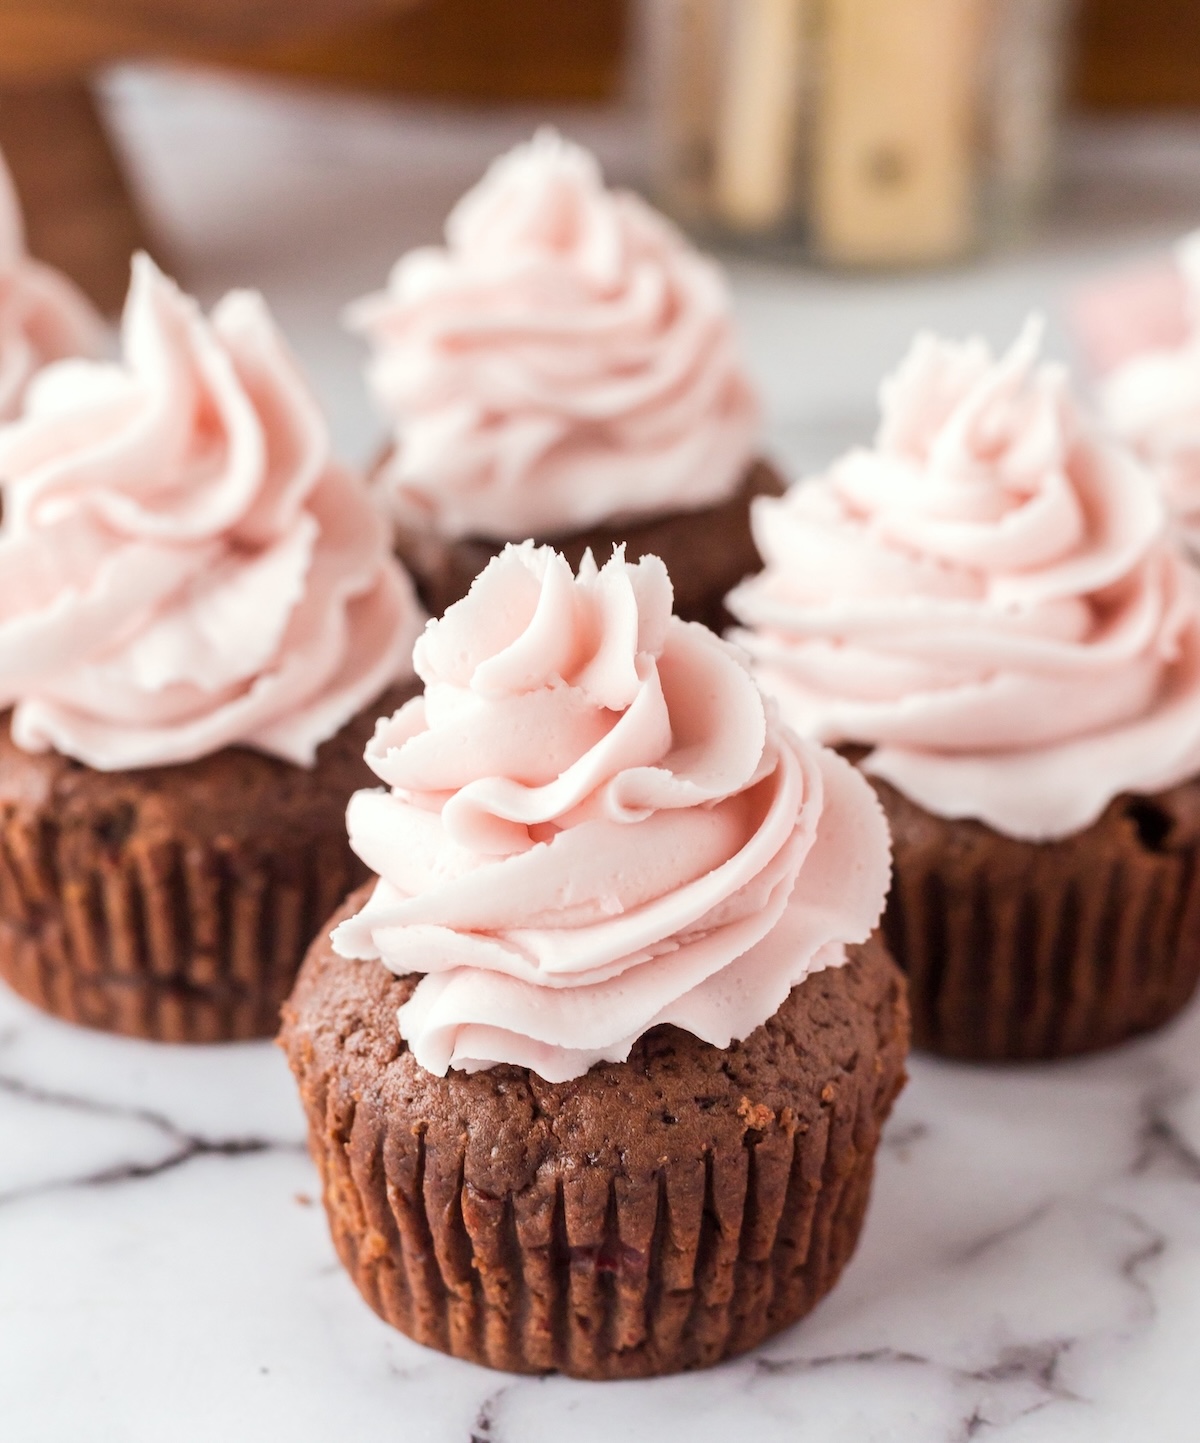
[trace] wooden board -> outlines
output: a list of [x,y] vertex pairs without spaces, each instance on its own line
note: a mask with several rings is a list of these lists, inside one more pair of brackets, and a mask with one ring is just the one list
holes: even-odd
[[612,94],[623,72],[626,0],[103,0],[0,0],[0,79],[72,75],[109,60],[137,56],[188,59],[307,75],[335,82],[421,93],[484,99],[596,99]]
[[300,35],[320,34],[383,13],[390,13],[433,0],[0,0],[0,78],[20,78],[75,74],[103,61],[135,55],[160,55],[181,58],[203,58],[221,51],[249,52]]
[[128,284],[131,251],[146,247],[162,257],[149,238],[103,128],[92,96],[85,83],[67,80],[50,84],[0,87],[0,142],[23,205],[28,248],[33,255],[64,270],[110,315],[120,310]]
[[[593,98],[611,93],[621,74],[627,0],[103,0],[2,0],[0,7],[0,78],[78,72],[100,61],[132,54],[214,59],[411,92],[484,98]],[[1200,106],[1200,0],[1081,0],[1074,92],[1077,101],[1090,107]]]
[[1200,0],[1083,0],[1079,21],[1078,56],[1073,91],[1078,102],[1091,108],[1200,107]]
[[409,11],[337,31],[314,42],[300,39],[248,55],[228,55],[228,61],[345,83],[417,94],[484,100],[595,100],[612,96],[621,82],[627,33],[625,0],[432,0]]

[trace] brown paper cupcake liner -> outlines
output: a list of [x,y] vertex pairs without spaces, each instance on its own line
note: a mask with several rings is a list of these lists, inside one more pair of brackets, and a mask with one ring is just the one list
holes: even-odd
[[186,764],[103,774],[53,753],[25,754],[11,741],[8,716],[0,716],[0,977],[29,1001],[64,1020],[131,1036],[174,1042],[204,1042],[271,1036],[309,942],[348,889],[362,883],[368,871],[349,850],[343,817],[352,791],[373,781],[361,755],[377,715],[394,709],[412,690],[399,687],[385,694],[321,747],[313,769],[234,747]]
[[100,843],[92,859],[77,858],[69,878],[58,874],[53,823],[46,823],[39,838],[11,818],[0,834],[0,975],[25,999],[67,1021],[127,1035],[176,1042],[210,1042],[272,1035],[305,949],[335,899],[365,874],[341,839],[273,853],[269,859],[242,854],[229,847],[133,842],[112,852]]
[[646,1035],[624,1065],[601,1065],[568,1085],[551,1085],[518,1067],[435,1079],[418,1067],[397,1035],[395,1013],[416,982],[392,977],[379,964],[342,962],[318,941],[287,1007],[282,1041],[299,1083],[332,1234],[339,1256],[365,1299],[380,1316],[420,1343],[477,1363],[519,1373],[561,1372],[592,1379],[647,1376],[710,1365],[753,1346],[803,1316],[831,1289],[855,1247],[866,1208],[880,1129],[904,1080],[907,1025],[902,978],[878,941],[860,950],[848,965],[807,979],[753,1037],[723,1052],[669,1026]]
[[1191,782],[1153,797],[1118,796],[1094,825],[1059,841],[1029,844],[999,834],[978,822],[934,818],[879,780],[873,779],[893,829],[895,875],[883,926],[890,948],[908,975],[914,1046],[968,1060],[1043,1060],[1105,1048],[1163,1024],[1184,1007],[1200,979],[1200,783]]
[[[719,505],[615,525],[597,526],[582,532],[534,538],[561,550],[574,569],[590,547],[597,564],[604,564],[618,543],[624,543],[629,561],[649,553],[659,556],[666,565],[675,589],[674,611],[685,620],[698,621],[719,632],[733,623],[724,606],[724,596],[745,577],[762,569],[750,528],[750,503],[758,495],[778,496],[786,489],[784,480],[770,463],[761,459],[751,466],[735,495]],[[449,540],[425,531],[398,527],[395,550],[412,574],[423,602],[432,615],[441,616],[449,605],[466,595],[474,579],[502,549],[505,543],[474,538]]]

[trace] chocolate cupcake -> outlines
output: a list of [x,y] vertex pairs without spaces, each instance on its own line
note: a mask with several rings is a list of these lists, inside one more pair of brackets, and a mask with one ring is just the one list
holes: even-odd
[[5,516],[0,538],[0,704],[10,708],[0,749],[0,975],[30,1000],[67,1019],[139,1036],[179,1041],[267,1035],[329,899],[365,875],[344,841],[344,805],[365,776],[360,750],[383,697],[393,706],[411,690],[410,654],[421,614],[363,482],[331,462],[323,420],[258,295],[231,293],[207,320],[147,259],[138,257],[123,324],[124,364],[67,362],[42,371],[20,420],[0,430]]
[[881,778],[874,779],[892,830],[897,871],[884,922],[889,944],[907,968],[916,1045],[956,1057],[1000,1060],[1057,1057],[1107,1047],[1165,1023],[1185,1006],[1196,987],[1200,941],[1200,781],[1193,779],[1150,796],[1119,794],[1088,827],[1033,845],[973,819],[934,816]]
[[530,538],[554,545],[575,564],[589,547],[600,557],[622,542],[630,558],[658,553],[675,577],[677,614],[718,627],[726,622],[722,597],[758,564],[748,524],[751,498],[783,491],[783,481],[768,463],[755,459],[759,409],[738,350],[727,288],[717,266],[697,253],[667,221],[632,194],[607,191],[592,156],[544,130],[495,162],[481,183],[461,200],[447,221],[445,247],[416,250],[398,261],[385,292],[358,302],[347,313],[351,325],[369,338],[374,354],[367,374],[377,401],[394,429],[393,445],[376,470],[376,483],[396,523],[397,547],[434,615],[465,594],[475,576],[507,542]]
[[910,978],[915,1042],[952,1056],[985,1059],[1053,1057],[1105,1047],[1166,1020],[1184,1005],[1200,977],[1200,831],[1200,606],[1196,578],[1170,541],[1154,483],[1131,454],[1092,431],[1071,400],[1060,368],[1037,364],[1037,330],[1031,328],[998,363],[980,341],[957,347],[924,335],[883,391],[883,424],[874,450],[854,452],[781,502],[760,502],[754,525],[767,568],[729,597],[759,679],[797,730],[853,749],[882,798],[893,831],[895,879],[883,925],[889,944]]
[[750,1347],[805,1314],[832,1286],[858,1240],[880,1130],[903,1079],[908,1027],[903,981],[874,929],[888,881],[888,838],[879,804],[849,763],[783,730],[734,651],[705,628],[670,617],[670,582],[656,557],[571,570],[556,552],[510,546],[417,645],[414,659],[426,692],[379,725],[366,757],[390,790],[360,792],[347,812],[352,844],[381,880],[348,899],[331,937],[314,943],[284,1014],[282,1042],[300,1087],[336,1248],[366,1300],[388,1321],[424,1344],[497,1368],[601,1378],[636,1377],[707,1365]]
[[[29,1001],[66,1020],[127,1035],[182,1042],[271,1036],[307,945],[348,888],[366,879],[368,872],[344,843],[346,801],[368,776],[361,756],[373,726],[375,705],[355,717],[318,749],[311,770],[244,747],[226,747],[189,763],[105,772],[55,752],[29,753],[8,735],[10,716],[0,717],[0,976]],[[376,705],[400,704],[408,688],[393,688]]]

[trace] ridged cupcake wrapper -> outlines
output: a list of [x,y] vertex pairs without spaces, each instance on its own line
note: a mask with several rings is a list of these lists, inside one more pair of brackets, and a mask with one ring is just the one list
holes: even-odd
[[227,845],[137,838],[60,836],[52,819],[32,823],[10,815],[0,825],[0,975],[27,1000],[65,1020],[124,1034],[172,1042],[206,1042],[273,1035],[278,1016],[309,942],[338,900],[366,875],[341,836],[272,849],[269,857]]
[[967,1060],[1044,1060],[1104,1048],[1164,1023],[1182,1009],[1200,981],[1200,882],[1197,847],[1156,851],[1152,845],[1119,854],[1081,846],[1022,844],[1003,837],[995,849],[978,849],[968,865],[958,849],[906,848],[903,830],[897,828],[894,883],[883,925],[889,947],[908,975],[914,1046]]
[[322,1175],[326,1208],[338,1253],[363,1296],[383,1318],[417,1341],[476,1363],[519,1373],[559,1371],[589,1378],[637,1377],[704,1366],[746,1350],[807,1313],[833,1286],[856,1244],[868,1200],[879,1131],[903,1079],[904,1043],[893,1036],[891,1047],[825,1083],[815,1123],[799,1124],[791,1111],[748,1120],[744,1144],[732,1154],[667,1161],[651,1176],[628,1176],[567,1164],[519,1195],[485,1196],[468,1181],[465,1137],[446,1150],[340,1080],[311,1075],[292,1051],[309,1115],[310,1147]]

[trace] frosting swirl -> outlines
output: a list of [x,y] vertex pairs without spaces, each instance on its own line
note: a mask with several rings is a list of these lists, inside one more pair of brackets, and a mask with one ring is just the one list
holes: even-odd
[[381,407],[395,425],[395,447],[379,478],[399,520],[447,534],[503,540],[553,536],[622,517],[705,507],[731,496],[753,455],[758,407],[740,358],[726,286],[716,265],[699,255],[666,220],[632,194],[608,191],[590,154],[545,130],[492,165],[484,179],[457,204],[446,224],[446,248],[420,248],[398,261],[385,292],[362,300],[348,310],[349,324],[367,335],[375,351],[367,375]]
[[25,392],[34,374],[51,361],[77,355],[98,355],[103,349],[104,325],[82,293],[61,273],[30,258],[25,250],[21,210],[7,169],[0,156],[0,423],[18,416]]
[[1103,376],[1145,351],[1172,350],[1184,343],[1188,334],[1188,291],[1178,265],[1171,259],[1159,259],[1095,279],[1078,288],[1068,299],[1068,315],[1083,361],[1093,376]]
[[53,749],[104,770],[186,761],[238,742],[308,766],[318,746],[403,672],[421,619],[408,580],[390,554],[386,532],[362,482],[331,461],[325,423],[258,294],[231,292],[206,321],[197,307],[140,255],[123,318],[124,365],[67,360],[44,369],[31,388],[24,418],[0,430],[5,512],[0,538],[0,705],[13,705],[13,739],[29,750]]
[[890,871],[886,824],[868,785],[840,758],[786,732],[750,677],[741,654],[703,627],[671,616],[671,584],[658,557],[628,564],[620,551],[599,571],[587,554],[576,578],[560,553],[528,544],[507,547],[479,576],[469,595],[428,626],[413,655],[426,692],[379,724],[366,759],[390,790],[359,791],[347,811],[352,848],[381,877],[365,908],[334,931],[334,948],[345,957],[382,960],[394,973],[425,973],[399,1017],[399,1027],[420,1065],[437,1074],[507,1062],[532,1068],[549,1081],[568,1080],[602,1060],[624,1061],[638,1036],[669,1021],[720,1047],[760,1026],[808,973],[844,961],[844,945],[867,938],[881,913]]
[[1192,550],[1200,550],[1200,232],[1195,232],[1177,246],[1177,274],[1181,280],[1180,327],[1182,333],[1176,344],[1157,344],[1149,337],[1146,347],[1123,361],[1100,383],[1099,400],[1104,417],[1115,432],[1133,448],[1158,480],[1168,510]]
[[1057,837],[1085,827],[1122,791],[1157,791],[1200,771],[1200,618],[1196,580],[1164,537],[1161,502],[1135,458],[1090,431],[1069,397],[1061,369],[1037,363],[1038,329],[1031,326],[998,363],[980,341],[958,346],[922,335],[882,393],[883,422],[874,450],[857,450],[783,499],[757,501],[753,527],[767,570],[733,591],[727,605],[752,630],[737,635],[753,655],[757,676],[795,727],[822,740],[874,746],[864,765],[935,815],[976,817],[1005,833],[1030,840]]

